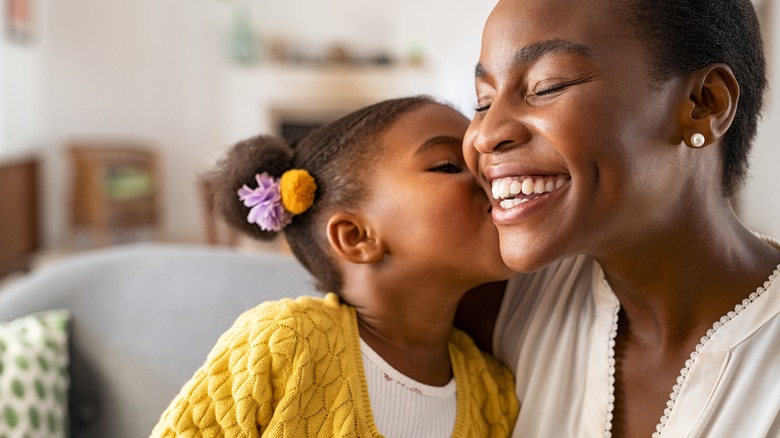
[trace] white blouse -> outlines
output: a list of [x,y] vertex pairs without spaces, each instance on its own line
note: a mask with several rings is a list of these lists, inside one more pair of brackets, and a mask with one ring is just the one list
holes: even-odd
[[[536,273],[518,275],[510,281],[499,312],[493,340],[493,352],[515,372],[517,394],[522,406],[513,437],[606,437],[611,423],[611,405],[610,356],[613,351],[609,341],[614,338],[613,327],[620,304],[609,286],[599,265],[590,258],[579,256],[556,263]],[[687,370],[662,428],[661,437],[780,437],[780,279],[775,278],[764,292],[736,310],[704,343]],[[673,382],[658,382],[669,386],[671,394]],[[780,243],[766,239],[773,245],[780,248]],[[658,413],[660,421],[664,406],[660,406]]]

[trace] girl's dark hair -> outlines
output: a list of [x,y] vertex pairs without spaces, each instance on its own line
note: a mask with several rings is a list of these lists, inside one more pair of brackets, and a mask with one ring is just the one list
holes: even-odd
[[276,179],[289,169],[305,169],[313,176],[317,184],[315,199],[311,208],[299,215],[294,216],[292,221],[284,230],[285,237],[294,255],[317,280],[316,288],[324,292],[339,292],[343,284],[341,273],[331,255],[325,232],[325,220],[337,209],[348,209],[357,205],[367,193],[367,184],[372,170],[378,163],[377,156],[383,149],[381,138],[385,131],[403,115],[426,104],[439,103],[427,96],[416,96],[387,100],[367,106],[312,131],[292,148],[284,139],[263,135],[250,138],[233,145],[213,170],[202,177],[218,212],[230,226],[254,238],[269,240],[277,235],[247,221],[248,207],[238,200],[237,190],[245,184],[255,188],[255,174],[266,172]]
[[764,92],[767,86],[766,67],[758,18],[750,0],[626,0],[625,16],[637,31],[640,39],[645,44],[654,63],[655,72],[660,80],[686,74],[714,63],[724,63],[732,69],[740,88],[738,107],[734,120],[721,145],[721,154],[723,158],[722,187],[725,196],[731,196],[740,189],[747,176],[749,153],[763,105]]

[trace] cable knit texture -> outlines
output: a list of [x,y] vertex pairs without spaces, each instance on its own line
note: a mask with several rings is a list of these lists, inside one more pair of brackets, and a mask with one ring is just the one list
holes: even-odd
[[[381,437],[373,421],[360,353],[356,314],[353,308],[341,303],[335,294],[329,294],[324,298],[306,297],[264,303],[246,312],[222,335],[202,366],[165,411],[152,433],[155,437]],[[473,342],[465,333],[454,329],[449,348],[453,371],[456,382],[458,407],[453,437],[505,437],[510,436],[518,411],[512,374],[492,357],[479,351]]]

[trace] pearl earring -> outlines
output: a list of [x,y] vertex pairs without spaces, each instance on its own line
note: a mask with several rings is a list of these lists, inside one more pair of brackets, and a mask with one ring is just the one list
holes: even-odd
[[694,133],[691,137],[690,141],[692,146],[697,148],[703,146],[705,143],[705,136],[700,133]]

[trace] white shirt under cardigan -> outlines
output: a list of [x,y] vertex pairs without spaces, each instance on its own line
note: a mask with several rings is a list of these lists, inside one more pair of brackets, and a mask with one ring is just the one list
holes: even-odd
[[454,429],[457,410],[456,382],[453,377],[446,385],[439,387],[427,385],[413,380],[395,369],[373,350],[364,340],[360,338],[360,346],[373,418],[379,432],[387,438],[423,437],[428,438],[446,438],[451,436]]
[[[517,394],[522,405],[513,437],[604,438],[608,415],[610,334],[619,302],[609,286],[599,265],[590,258],[580,256],[559,262],[533,274],[521,274],[510,281],[500,309],[493,340],[494,353],[515,372]],[[665,437],[780,437],[780,278],[776,278],[765,292],[732,319],[715,331],[691,366],[661,435]],[[671,394],[673,382],[658,382],[668,386]],[[664,406],[659,406],[658,415],[660,420]],[[767,239],[772,245],[780,247],[777,242]],[[746,298],[753,291],[745,291]]]

